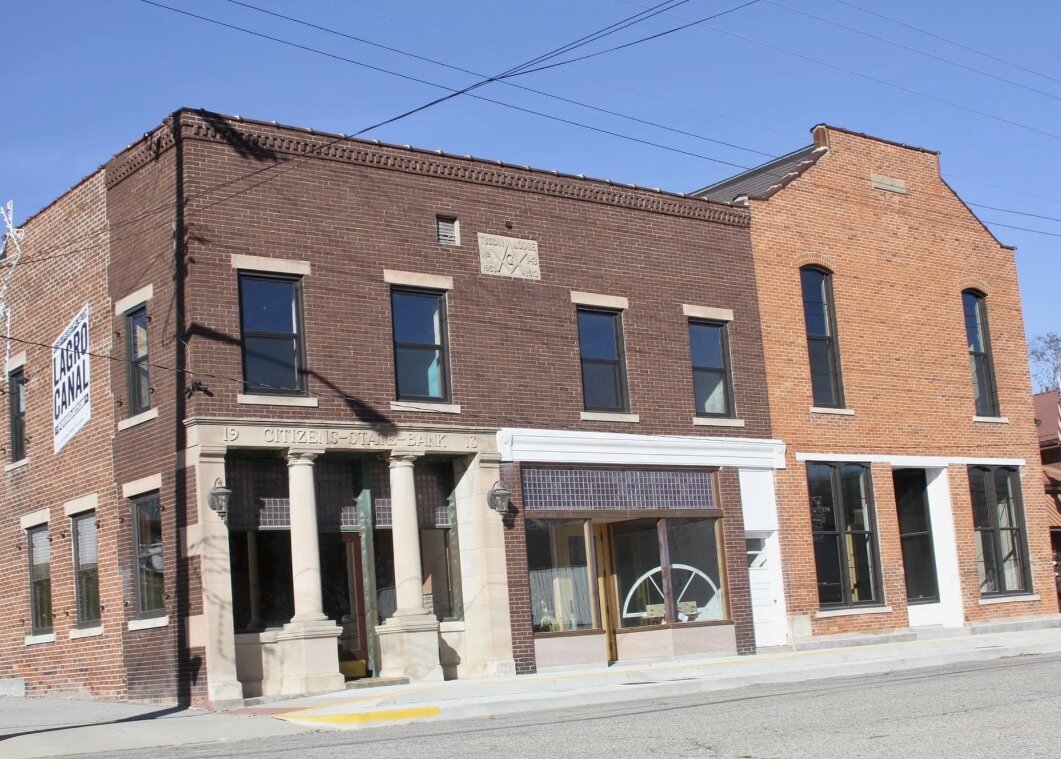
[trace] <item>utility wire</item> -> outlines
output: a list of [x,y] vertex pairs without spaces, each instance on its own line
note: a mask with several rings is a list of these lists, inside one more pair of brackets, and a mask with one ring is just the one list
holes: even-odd
[[[605,130],[568,119],[563,119],[529,109],[523,109],[523,108],[499,101],[474,95],[469,96],[506,107],[512,108],[543,117],[559,121],[564,123],[621,138],[682,154],[718,163],[722,163],[737,168],[746,169],[751,168],[740,164],[729,162],[720,161],[714,158],[689,151],[683,151],[669,146],[638,138],[633,137],[609,130]],[[265,35],[230,24],[223,22],[218,22],[213,19],[203,17],[146,0],[140,0],[143,2],[177,12],[186,15],[190,15],[196,18],[212,23],[216,23],[222,26],[262,37],[282,44],[295,46],[306,51],[334,58],[361,66],[365,66],[374,70],[408,79],[431,86],[453,90],[438,84],[403,74],[349,59],[344,58],[330,53],[305,46],[299,45],[280,38]],[[272,164],[244,175],[222,183],[207,188],[188,197],[189,200],[203,196],[256,175],[270,170],[281,164]],[[38,251],[38,255],[31,258],[26,263],[51,260],[57,258],[64,257],[80,251],[75,250],[53,256],[41,256],[40,253],[45,253],[60,247],[71,244],[77,241],[76,238]],[[117,227],[131,224],[141,220],[153,214],[168,210],[172,204],[167,204],[156,209],[145,211],[138,216],[124,221],[112,226],[112,229]],[[998,222],[989,222],[994,226],[1015,229],[1032,233],[1053,236],[1050,232],[1009,225]],[[297,23],[302,23],[322,30],[331,32],[345,36],[350,36],[339,32],[315,25],[290,17],[282,17]],[[328,147],[346,139],[345,134],[336,139],[316,147],[313,152],[320,152]],[[1023,212],[991,206],[982,206],[994,210],[1007,213],[1014,213],[1022,215],[1030,215]],[[249,188],[245,188],[217,202],[219,203],[243,193],[260,185],[260,183]],[[754,152],[762,153],[754,149],[733,145],[736,147]],[[246,3],[240,3],[238,2],[234,4],[242,5],[258,10],[258,9]],[[1053,217],[1042,216],[1042,218],[1053,221],[1061,221]],[[395,48],[387,48],[397,52],[405,53]],[[696,135],[701,138],[709,140],[712,138],[707,138],[701,135]],[[941,214],[957,218],[954,214]],[[980,204],[971,203],[968,205],[980,206]],[[661,128],[668,128],[664,125],[657,125]],[[85,235],[85,237],[95,236],[94,234]],[[434,63],[439,63],[428,59],[424,59]],[[291,163],[290,159],[282,163]],[[272,15],[278,15],[270,12],[266,11]],[[367,44],[377,44],[369,42],[366,41]],[[438,65],[449,65],[440,63]],[[307,160],[308,156],[302,160]],[[113,242],[121,238],[116,238]],[[550,93],[541,93],[547,95]],[[621,116],[624,114],[616,114]],[[653,122],[645,122],[651,124]],[[680,132],[683,130],[675,130]],[[84,246],[81,250],[85,250]]]
[[[996,114],[940,97],[843,66],[789,49],[707,24],[700,24],[696,28],[716,32],[763,48],[782,53],[834,70],[888,87],[905,93],[936,102],[1004,124],[1061,141],[1061,134],[1010,119]],[[687,21],[691,20],[674,12],[668,12],[672,17]],[[622,0],[630,4],[638,6],[644,5],[638,0]]]
[[775,0],[765,0],[768,4],[780,9],[871,39],[896,47],[963,70],[968,71],[1023,90],[1059,101],[1061,97],[1053,93],[1028,86],[1016,81],[953,60],[915,47],[891,40],[836,21],[789,6]]
[[[612,116],[716,144],[770,158],[775,157],[771,153],[691,132],[609,109],[571,98],[516,83],[505,78],[501,78],[497,81],[503,85]],[[394,53],[463,73],[481,77],[487,76],[475,71],[350,34],[294,17],[279,13],[238,0],[226,0],[224,1],[293,23]],[[710,18],[715,18],[738,9],[731,9]],[[531,73],[524,70],[521,74]],[[647,41],[650,37],[641,41]]]
[[643,42],[657,39],[682,30],[705,23],[756,4],[763,0],[750,0],[740,5],[681,25],[635,41],[622,44],[596,52],[546,65],[522,71],[521,75],[547,70],[596,57],[624,49]]
[[862,12],[882,19],[959,48],[976,54],[1019,70],[1056,83],[1061,84],[1061,79],[1042,72],[1005,59],[977,48],[964,44],[895,18],[864,7],[848,0],[834,0],[837,2]]

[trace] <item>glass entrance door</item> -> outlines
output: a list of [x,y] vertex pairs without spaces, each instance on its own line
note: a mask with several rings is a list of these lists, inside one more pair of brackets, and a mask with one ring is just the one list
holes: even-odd
[[937,603],[940,599],[927,491],[927,475],[924,469],[898,469],[893,472],[893,477],[903,559],[908,603]]

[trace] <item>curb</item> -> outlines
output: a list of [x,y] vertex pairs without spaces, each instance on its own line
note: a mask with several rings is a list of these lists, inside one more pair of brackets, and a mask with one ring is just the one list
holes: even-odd
[[757,667],[752,671],[727,673],[712,677],[710,673],[688,678],[665,680],[617,680],[612,683],[560,690],[553,688],[494,696],[476,696],[443,700],[411,706],[389,705],[385,708],[354,708],[344,712],[339,705],[304,708],[272,715],[278,719],[315,728],[360,729],[385,725],[499,716],[509,714],[613,704],[659,698],[689,696],[756,685],[787,684],[921,669],[968,662],[972,663],[1039,654],[1061,653],[1061,640],[1030,642],[1020,645],[992,644],[982,636],[976,636],[983,645],[951,651],[919,651],[887,658],[816,663],[809,667]]

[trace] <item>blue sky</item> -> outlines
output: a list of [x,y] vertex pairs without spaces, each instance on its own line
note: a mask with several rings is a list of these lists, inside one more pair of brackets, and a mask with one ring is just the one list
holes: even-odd
[[[382,140],[687,192],[738,171],[687,152],[749,167],[775,156],[809,143],[809,127],[824,122],[942,151],[943,174],[968,202],[1060,219],[1061,65],[1055,51],[1061,4],[1030,1],[1018,12],[988,0],[760,0],[720,19],[610,54],[518,78],[520,84],[699,135],[684,135],[617,118],[495,83],[477,91],[487,97],[668,146],[686,154],[643,145],[463,96],[366,135]],[[0,32],[4,41],[3,117],[0,121],[0,201],[15,200],[17,219],[25,218],[182,105],[350,134],[430,100],[443,91],[174,14],[135,0],[0,0]],[[636,12],[655,0],[536,0],[532,2],[392,0],[245,0],[254,5],[481,73],[494,74]],[[158,0],[165,4],[450,87],[464,87],[476,78],[300,26],[221,0]],[[1054,308],[1061,271],[1061,222],[978,208],[984,220],[1050,232],[1057,237],[993,226],[1001,241],[1016,246],[1028,336],[1061,329]],[[691,0],[673,10],[577,52],[592,52],[741,5],[744,0]],[[849,2],[1023,67],[1017,68],[865,12]],[[930,54],[934,58],[871,38],[866,33]]]

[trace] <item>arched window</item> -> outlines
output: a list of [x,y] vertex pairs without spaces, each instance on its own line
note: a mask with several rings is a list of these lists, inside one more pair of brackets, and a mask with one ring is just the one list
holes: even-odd
[[814,407],[843,408],[844,404],[834,311],[831,273],[818,267],[808,266],[800,268],[803,305],[807,338]]
[[985,295],[978,291],[969,289],[962,292],[965,327],[969,354],[976,415],[987,417],[996,417],[1000,414],[997,396],[990,346]]

